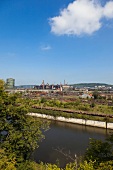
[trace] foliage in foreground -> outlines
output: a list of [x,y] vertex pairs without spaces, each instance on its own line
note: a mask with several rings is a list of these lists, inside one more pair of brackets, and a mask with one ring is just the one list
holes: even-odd
[[85,156],[85,160],[89,161],[92,160],[93,162],[96,161],[95,164],[96,165],[98,166],[101,162],[105,162],[108,161],[113,160],[113,135],[112,135],[103,142],[101,140],[91,139],[90,140],[89,146],[86,151]]
[[[0,151],[0,168],[2,170],[113,170],[113,160],[104,162],[102,162],[97,166],[99,167],[95,167],[95,165],[96,161],[92,161],[90,160],[89,162],[85,160],[84,162],[80,163],[80,165],[76,166],[76,163],[71,163],[67,164],[65,168],[59,168],[57,165],[53,164],[54,165],[50,164],[46,164],[42,163],[38,164],[35,162],[28,160],[27,160],[23,162],[21,162],[17,164],[16,163],[15,159],[12,159],[12,160],[6,156],[4,152],[2,151]],[[1,153],[2,152],[2,155]]]
[[[48,125],[46,122],[43,122],[38,119],[34,119],[33,117],[29,117],[27,114],[29,106],[26,100],[22,100],[19,94],[11,94],[9,95],[5,92],[3,87],[4,83],[0,80],[0,140],[1,144],[0,155],[0,169],[3,170],[62,170],[64,169],[60,168],[56,165],[48,164],[44,164],[42,163],[38,164],[34,162],[30,159],[31,154],[36,147],[38,147],[38,142],[42,140],[44,136],[42,134],[42,128],[46,129]],[[100,170],[113,170],[113,135],[112,135],[104,142],[98,141],[92,139],[90,143],[89,147],[86,153],[84,162],[80,163],[80,165],[77,165],[74,161],[74,163],[67,164],[64,170],[95,170],[95,169]]]
[[30,159],[31,153],[32,153],[34,149],[38,147],[38,144],[44,137],[42,133],[42,129],[46,129],[48,126],[48,124],[45,120],[41,121],[38,119],[36,119],[27,115],[28,111],[29,105],[26,104],[26,100],[21,99],[21,96],[18,94],[7,94],[2,86],[2,83],[0,83],[0,141],[1,149],[3,149],[5,153],[5,155],[4,159],[15,160],[16,164]]

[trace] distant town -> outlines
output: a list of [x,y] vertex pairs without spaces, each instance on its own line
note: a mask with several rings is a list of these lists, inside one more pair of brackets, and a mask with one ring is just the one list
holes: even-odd
[[44,79],[40,85],[27,85],[15,86],[15,79],[11,78],[7,78],[5,84],[5,90],[10,93],[14,93],[18,92],[23,94],[23,96],[31,98],[44,97],[50,97],[55,98],[60,97],[77,98],[81,98],[85,99],[89,98],[93,98],[93,93],[97,90],[100,96],[100,97],[113,100],[113,85],[98,83],[90,83],[72,84],[67,84],[65,80],[63,84],[53,84],[45,83]]

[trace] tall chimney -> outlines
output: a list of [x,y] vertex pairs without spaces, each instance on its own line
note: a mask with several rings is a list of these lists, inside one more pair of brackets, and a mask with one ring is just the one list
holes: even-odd
[[44,81],[43,79],[42,86],[43,84],[43,90],[44,88]]
[[64,81],[64,86],[65,84],[65,79]]

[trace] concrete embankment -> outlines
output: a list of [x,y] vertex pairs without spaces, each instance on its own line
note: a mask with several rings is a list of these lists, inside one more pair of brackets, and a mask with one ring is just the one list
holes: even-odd
[[71,118],[59,117],[61,116],[57,117],[56,117],[44,114],[36,113],[28,113],[28,115],[33,116],[35,116],[39,118],[43,118],[46,119],[59,121],[72,123],[79,124],[83,125],[90,126],[98,127],[108,129],[113,129],[113,123],[102,122],[100,121],[89,120],[81,119]]

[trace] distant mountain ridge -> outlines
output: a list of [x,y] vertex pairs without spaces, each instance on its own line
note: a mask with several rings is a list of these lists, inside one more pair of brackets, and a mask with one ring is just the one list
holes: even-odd
[[100,86],[111,87],[113,88],[113,85],[108,84],[104,83],[79,83],[77,84],[70,84],[74,87],[81,88],[88,87],[92,88],[96,86]]

